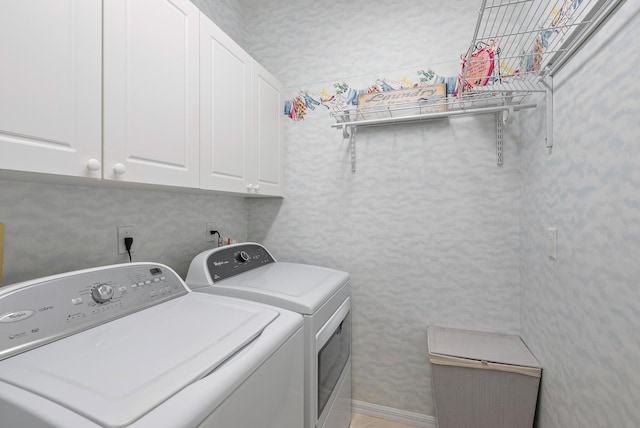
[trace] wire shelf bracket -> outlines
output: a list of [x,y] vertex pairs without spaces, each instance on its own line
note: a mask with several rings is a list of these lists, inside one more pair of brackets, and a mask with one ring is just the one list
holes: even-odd
[[503,140],[502,135],[503,119],[496,113],[496,163],[499,167],[503,165]]

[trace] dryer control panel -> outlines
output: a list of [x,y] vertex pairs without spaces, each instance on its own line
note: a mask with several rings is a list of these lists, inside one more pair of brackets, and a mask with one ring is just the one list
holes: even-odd
[[273,258],[266,248],[258,244],[252,243],[246,243],[216,248],[207,258],[207,268],[214,283],[264,265],[275,262]]
[[152,263],[128,263],[72,272],[20,283],[0,289],[0,360],[27,350],[112,320],[178,297],[189,292],[184,283],[173,270],[164,265]]

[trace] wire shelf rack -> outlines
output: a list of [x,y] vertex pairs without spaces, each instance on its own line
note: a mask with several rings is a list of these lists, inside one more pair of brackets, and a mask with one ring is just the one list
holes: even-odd
[[[354,106],[330,112],[336,122],[330,126],[342,129],[344,138],[350,138],[353,172],[355,172],[355,132],[358,127],[413,122],[463,115],[495,113],[497,125],[497,150],[502,147],[501,126],[509,122],[513,111],[537,107],[537,103],[527,102],[530,95],[537,92],[545,94],[547,125],[546,147],[552,147],[553,76],[586,41],[599,25],[625,0],[482,0],[470,46],[467,52],[461,56],[461,66],[454,93],[435,101],[427,99],[402,104],[380,105],[373,107]],[[501,153],[497,153],[498,165],[502,158]]]
[[599,11],[611,0],[483,0],[470,47],[463,60],[459,91],[463,93],[468,91],[495,92],[546,92],[545,76],[575,49],[573,42],[580,40],[581,36],[588,33]]
[[479,114],[505,110],[510,106],[516,109],[534,107],[536,105],[521,106],[522,101],[529,95],[530,91],[514,92],[510,89],[512,93],[508,94],[499,91],[499,97],[495,91],[473,91],[464,93],[457,97],[448,97],[435,101],[425,100],[408,103],[401,103],[389,105],[377,105],[369,107],[355,107],[334,111],[329,114],[337,121],[332,127],[341,128],[345,126],[373,126],[394,123],[408,122],[432,119],[468,114]]

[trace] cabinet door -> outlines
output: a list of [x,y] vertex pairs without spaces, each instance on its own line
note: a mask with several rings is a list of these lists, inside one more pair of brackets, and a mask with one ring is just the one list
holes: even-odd
[[198,147],[199,83],[198,76],[199,10],[188,0],[107,0],[104,4],[104,179],[189,187],[198,187]]
[[100,178],[101,140],[101,0],[54,1],[46,0],[1,1],[0,9],[0,168],[35,172]]
[[255,164],[254,175],[249,181],[253,184],[254,193],[260,195],[283,196],[283,137],[282,132],[283,104],[282,95],[283,91],[280,83],[258,63],[253,60],[252,68],[253,118],[254,116],[253,137],[255,147],[251,152],[254,158],[253,163]]
[[248,175],[252,167],[248,162],[251,120],[250,100],[251,92],[251,58],[246,52],[205,16],[201,14],[200,68],[201,87],[200,110],[200,134],[201,138],[200,163],[200,188],[247,193]]

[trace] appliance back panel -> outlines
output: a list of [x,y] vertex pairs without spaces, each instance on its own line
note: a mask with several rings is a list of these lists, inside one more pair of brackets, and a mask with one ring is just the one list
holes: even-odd
[[265,248],[256,244],[244,244],[242,245],[223,248],[211,254],[207,260],[207,268],[214,283],[271,263],[276,262]]

